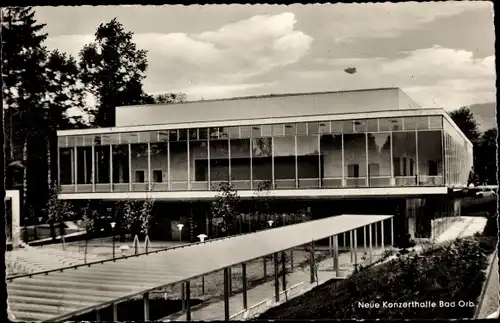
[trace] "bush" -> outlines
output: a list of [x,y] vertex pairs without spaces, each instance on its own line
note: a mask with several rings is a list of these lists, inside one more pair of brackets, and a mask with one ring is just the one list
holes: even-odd
[[[377,318],[396,319],[439,318],[443,319],[472,318],[475,307],[426,307],[384,308],[384,302],[393,303],[401,303],[433,301],[437,303],[444,301],[448,302],[469,301],[475,303],[485,278],[484,270],[487,266],[487,254],[494,250],[495,241],[481,237],[458,240],[417,255],[411,253],[375,267],[363,270],[343,281],[331,281],[317,288],[280,306],[271,309],[259,317],[259,319],[319,319],[323,318],[340,319],[358,319]],[[379,304],[381,308],[362,308],[358,302]]]

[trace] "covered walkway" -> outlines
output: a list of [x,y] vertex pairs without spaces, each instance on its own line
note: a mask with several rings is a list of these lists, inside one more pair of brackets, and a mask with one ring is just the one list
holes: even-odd
[[[376,228],[375,233],[380,231],[381,245],[384,245],[384,228],[389,229],[391,244],[393,243],[393,220],[391,215],[343,215],[266,230],[229,239],[220,240],[133,258],[116,260],[94,265],[36,275],[15,278],[7,282],[10,311],[18,321],[63,321],[84,313],[96,311],[96,320],[99,320],[99,310],[113,305],[115,321],[117,316],[116,304],[142,294],[144,302],[144,320],[149,320],[149,292],[162,287],[178,283],[184,283],[186,310],[186,320],[191,320],[190,299],[190,280],[220,270],[224,270],[224,320],[230,320],[229,290],[229,276],[230,268],[241,264],[243,284],[243,309],[248,308],[245,262],[273,254],[275,279],[275,299],[280,300],[280,284],[278,274],[278,254],[323,239],[329,239],[333,257],[333,263],[337,277],[339,277],[338,246],[338,234],[348,233],[353,246],[358,246],[357,237],[361,233],[371,249],[373,240],[372,229]],[[312,251],[311,250],[310,269],[316,268]],[[314,270],[310,270],[310,281],[315,282]],[[354,263],[358,261],[358,253],[353,251]],[[282,284],[286,287],[286,275],[282,276]]]

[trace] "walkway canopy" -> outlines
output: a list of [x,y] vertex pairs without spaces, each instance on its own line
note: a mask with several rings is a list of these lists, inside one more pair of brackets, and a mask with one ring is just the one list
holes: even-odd
[[330,237],[392,218],[390,215],[342,215],[261,231],[232,238],[205,243],[127,259],[118,259],[114,261],[51,272],[46,274],[21,277],[8,280],[7,285],[10,310],[18,321],[61,321],[70,319],[75,316],[106,307],[165,286],[187,281],[217,271],[259,258]]

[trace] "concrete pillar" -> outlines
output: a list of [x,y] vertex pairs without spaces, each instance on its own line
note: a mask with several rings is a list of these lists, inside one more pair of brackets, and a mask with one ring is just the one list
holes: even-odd
[[349,231],[349,244],[350,260],[352,264],[353,260],[353,252],[352,239],[352,235],[353,237],[352,231]]
[[394,219],[392,216],[390,219],[390,228],[391,242],[391,246],[394,246]]
[[263,258],[263,268],[264,280],[267,276],[267,260],[265,255]]
[[149,293],[145,293],[143,296],[144,308],[144,321],[149,321]]
[[181,284],[181,310],[183,314],[185,311],[185,304],[186,306],[185,298],[186,300],[185,295],[185,285],[183,281]]
[[282,250],[281,256],[282,274],[282,289],[285,290],[286,290],[286,253],[283,251]]
[[336,278],[340,276],[339,269],[339,261],[338,256],[339,252],[338,247],[338,235],[335,235],[333,238],[333,254],[334,252],[333,261],[333,265],[335,269],[336,274]]
[[377,222],[373,224],[374,226],[375,239],[374,242],[375,249],[379,248],[378,247],[378,224]]
[[370,224],[369,227],[369,261],[371,265],[373,260],[372,255],[372,224]]
[[278,302],[279,302],[279,292],[280,292],[279,288],[279,284],[278,265],[278,255],[276,252],[273,256],[274,262],[274,278],[275,296],[275,301]]
[[365,254],[367,250],[366,235],[366,226],[363,226],[363,239],[364,248],[363,250]]
[[186,281],[185,283],[186,295],[186,321],[191,321],[191,315],[190,296],[190,281]]
[[384,231],[384,224],[385,224],[383,220],[381,223],[381,246],[383,250],[385,250]]
[[313,244],[312,242],[310,245],[310,282],[313,283],[315,282],[315,271],[316,267],[315,262],[315,258]]
[[242,274],[243,300],[243,306],[245,310],[248,309],[247,292],[247,276],[246,267],[246,263],[242,263]]
[[117,306],[117,303],[113,303],[113,320],[114,322],[118,322]]
[[358,261],[358,253],[357,236],[357,229],[355,229],[353,234],[354,238],[354,264],[357,265]]
[[294,248],[290,249],[290,265],[292,271],[294,267],[293,253],[293,249]]
[[230,266],[228,269],[229,274],[228,278],[228,282],[229,294],[231,297],[233,293],[232,288],[232,269]]

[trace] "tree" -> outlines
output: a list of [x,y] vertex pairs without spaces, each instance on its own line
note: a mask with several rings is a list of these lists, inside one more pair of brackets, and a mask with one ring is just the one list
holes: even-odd
[[481,135],[476,121],[473,114],[468,107],[461,107],[460,109],[450,112],[450,116],[457,125],[470,141],[473,143],[477,142]]
[[145,236],[148,236],[150,225],[151,218],[154,204],[154,200],[149,197],[147,197],[142,203],[139,216],[141,231]]
[[497,183],[497,130],[495,127],[484,132],[478,141],[475,156],[476,154],[476,160],[475,164],[474,169],[477,173],[480,182],[485,183],[491,185],[496,185]]
[[138,50],[136,44],[132,41],[133,33],[126,31],[116,18],[107,23],[99,26],[95,34],[95,42],[85,45],[80,54],[80,78],[90,93],[96,98],[97,108],[86,111],[93,117],[93,125],[100,127],[111,127],[115,125],[115,107],[119,106],[155,103],[152,97],[144,93],[142,85],[148,65],[147,60],[147,50]]
[[212,202],[211,207],[212,215],[213,219],[222,224],[221,231],[226,233],[229,236],[231,232],[233,232],[236,226],[237,221],[236,216],[240,200],[237,191],[233,188],[231,184],[227,182],[222,182],[219,187],[219,191],[215,198]]
[[156,95],[153,97],[155,105],[156,104],[170,104],[186,102],[186,94],[182,93],[165,93],[167,94],[162,94]]
[[268,225],[267,222],[272,212],[272,197],[270,193],[272,189],[272,181],[261,181],[258,185],[257,189],[254,196],[255,202],[254,204],[256,208],[257,221],[261,227],[265,228]]
[[53,185],[50,190],[50,197],[47,204],[46,210],[47,217],[47,221],[50,226],[51,234],[53,241],[56,238],[54,224],[58,222],[61,237],[65,235],[64,228],[64,221],[70,219],[74,217],[75,213],[70,202],[58,199],[57,194],[57,189],[55,185]]
[[95,229],[95,220],[98,216],[98,214],[97,210],[92,210],[91,205],[90,200],[89,200],[83,210],[82,221],[84,227],[86,231],[85,236],[85,244],[84,263],[88,262],[87,261],[87,257],[88,241],[90,236],[93,232]]

